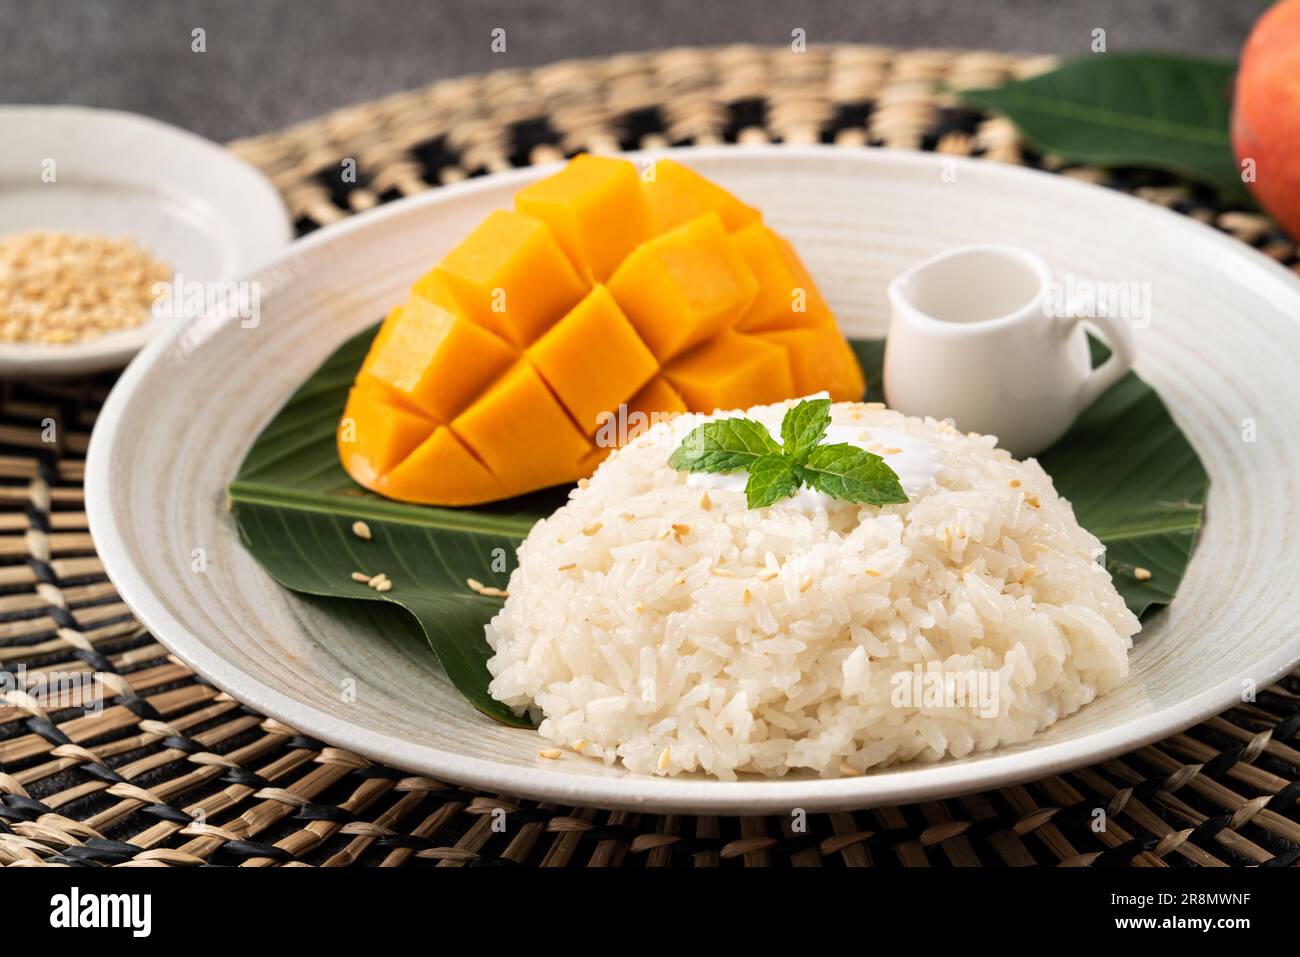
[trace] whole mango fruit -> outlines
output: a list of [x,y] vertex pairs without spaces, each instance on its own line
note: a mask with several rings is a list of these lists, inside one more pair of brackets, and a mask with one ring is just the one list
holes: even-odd
[[1255,25],[1243,49],[1236,82],[1232,117],[1231,134],[1234,151],[1253,196],[1293,238],[1300,240],[1300,0],[1284,0],[1264,13]]

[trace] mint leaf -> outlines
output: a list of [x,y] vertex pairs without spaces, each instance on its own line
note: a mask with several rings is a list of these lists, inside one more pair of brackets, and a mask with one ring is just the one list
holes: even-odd
[[787,411],[782,422],[781,431],[784,453],[798,463],[802,463],[813,449],[824,437],[831,422],[831,401],[827,399],[803,400]]
[[827,399],[802,400],[785,414],[782,425],[783,448],[760,422],[738,417],[707,422],[693,429],[669,458],[670,466],[680,471],[726,473],[748,470],[745,490],[748,508],[764,507],[795,494],[805,484],[834,497],[852,502],[879,506],[909,501],[894,470],[879,456],[849,444],[819,445],[831,423],[831,402]]
[[834,497],[857,503],[879,505],[907,503],[908,499],[899,482],[897,475],[881,457],[852,445],[840,443],[818,446],[812,450],[801,469],[804,479],[810,486]]
[[781,453],[781,447],[772,437],[765,427],[755,421],[742,418],[729,418],[706,423],[690,431],[669,459],[669,465],[676,470],[725,473],[747,469],[762,457]]
[[798,466],[786,456],[778,453],[765,456],[755,461],[749,468],[749,474],[745,489],[747,504],[750,509],[768,506],[781,499],[792,495],[800,489],[801,481]]

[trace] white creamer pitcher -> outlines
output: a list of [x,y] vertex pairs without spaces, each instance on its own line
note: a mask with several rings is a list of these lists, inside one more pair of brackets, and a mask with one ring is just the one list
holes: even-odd
[[[952,418],[962,430],[997,435],[1001,446],[1021,458],[1045,450],[1069,428],[1074,419],[1131,367],[1136,349],[1126,321],[1108,316],[1078,317],[1073,309],[1050,309],[1052,272],[1042,258],[1016,246],[987,244],[959,247],[927,260],[897,277],[890,285],[891,320],[884,361],[884,389],[889,406],[910,415]],[[1100,330],[1113,354],[1101,367],[1092,370],[1084,322]]]

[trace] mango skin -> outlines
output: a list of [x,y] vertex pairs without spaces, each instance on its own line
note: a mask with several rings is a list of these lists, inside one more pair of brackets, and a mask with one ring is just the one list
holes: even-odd
[[1254,162],[1254,182],[1246,182],[1252,194],[1293,239],[1300,240],[1300,0],[1284,0],[1267,10],[1257,21],[1242,51],[1236,81],[1231,123],[1231,139],[1239,167],[1248,160]]
[[560,173],[521,190],[511,211],[495,211],[413,287],[405,303],[391,309],[358,373],[339,427],[339,459],[355,481],[379,494],[406,502],[461,507],[499,500],[590,475],[611,451],[663,417],[685,412],[743,408],[825,390],[837,400],[861,399],[865,387],[860,369],[828,306],[790,244],[762,223],[761,213],[682,165],[662,159],[649,176],[624,160],[581,156]]

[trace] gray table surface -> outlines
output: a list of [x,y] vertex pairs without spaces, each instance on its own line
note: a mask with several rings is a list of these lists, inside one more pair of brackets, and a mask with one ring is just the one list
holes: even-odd
[[[854,42],[906,46],[954,46],[1069,55],[1087,53],[1093,28],[1105,28],[1109,50],[1166,49],[1233,58],[1267,0],[805,0],[801,3],[753,0],[326,0],[0,0],[0,100],[11,103],[67,103],[116,108],[148,114],[218,140],[270,131],[343,105],[461,74],[546,63],[558,59],[682,45],[710,45],[736,42],[787,44],[794,27],[804,28],[809,42]],[[506,29],[506,52],[491,51],[491,32],[498,27]],[[206,53],[191,51],[192,30],[206,31]]]

